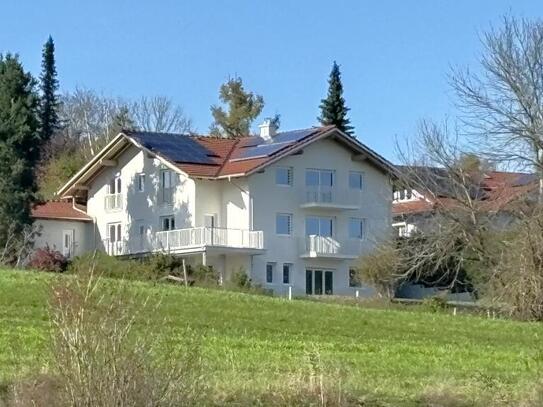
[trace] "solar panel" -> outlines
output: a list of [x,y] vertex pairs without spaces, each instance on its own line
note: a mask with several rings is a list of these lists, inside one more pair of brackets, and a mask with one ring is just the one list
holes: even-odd
[[279,133],[273,137],[273,143],[290,142],[296,142],[314,133],[318,129],[305,129],[301,130],[297,130]]
[[139,143],[146,148],[163,156],[175,162],[206,164],[214,164],[210,157],[214,154],[189,136],[179,134],[167,133],[139,132],[130,132],[129,136],[133,137]]
[[531,183],[535,181],[537,177],[536,176],[535,174],[521,174],[516,180],[514,184],[514,186],[523,186]]
[[266,142],[265,140],[258,138],[260,143],[255,146],[254,141],[244,148],[237,156],[232,159],[232,161],[236,161],[270,156],[290,146],[296,142],[301,140],[315,133],[316,129],[306,129],[304,130],[298,130],[280,133],[276,134],[273,138],[271,142]]

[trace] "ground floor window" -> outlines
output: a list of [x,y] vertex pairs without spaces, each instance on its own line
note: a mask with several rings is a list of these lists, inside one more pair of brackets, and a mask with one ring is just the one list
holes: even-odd
[[323,294],[328,295],[333,295],[333,270],[311,269],[306,269],[306,295],[321,295]]
[[349,271],[349,287],[360,287],[361,285],[361,283],[357,270],[353,268],[350,268]]
[[292,264],[286,263],[284,264],[283,265],[283,284],[290,284],[290,276],[291,272]]
[[275,263],[267,263],[266,266],[266,283],[273,283],[273,274],[274,276]]

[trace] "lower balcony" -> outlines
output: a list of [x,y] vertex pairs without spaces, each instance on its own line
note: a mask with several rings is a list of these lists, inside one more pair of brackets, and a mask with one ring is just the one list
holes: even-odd
[[362,241],[360,240],[348,239],[340,241],[337,240],[332,237],[315,235],[310,235],[300,239],[300,257],[303,258],[356,259],[361,255],[362,249]]
[[166,252],[174,254],[196,253],[211,250],[216,254],[227,253],[259,254],[264,251],[263,232],[238,229],[233,229],[210,227],[198,227],[158,232],[146,238],[136,237],[132,239],[110,242],[107,238],[104,242],[104,248],[109,255],[130,255],[157,252]]

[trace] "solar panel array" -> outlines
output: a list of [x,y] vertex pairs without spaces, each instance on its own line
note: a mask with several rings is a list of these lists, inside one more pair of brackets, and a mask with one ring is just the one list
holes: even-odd
[[537,176],[534,174],[521,174],[517,179],[514,184],[514,186],[523,186],[529,184],[533,182],[537,179]]
[[242,150],[237,156],[232,159],[232,161],[237,161],[257,158],[262,157],[268,157],[315,133],[316,129],[307,129],[303,130],[298,130],[280,133],[276,134],[270,143],[263,140],[258,145],[250,145],[242,149]]
[[169,133],[137,132],[130,132],[128,135],[136,140],[140,144],[146,148],[163,156],[175,162],[203,164],[214,164],[213,160],[209,157],[214,154],[191,137],[184,135]]

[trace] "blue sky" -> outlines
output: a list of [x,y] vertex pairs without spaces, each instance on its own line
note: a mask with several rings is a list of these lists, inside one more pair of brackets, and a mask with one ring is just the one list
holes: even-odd
[[200,132],[206,132],[211,121],[209,107],[218,100],[218,88],[229,76],[240,75],[247,88],[264,96],[266,104],[263,116],[281,113],[283,130],[315,125],[320,100],[326,93],[328,76],[333,59],[341,64],[346,98],[358,138],[390,159],[394,159],[394,139],[412,136],[420,118],[442,119],[446,116],[454,116],[453,96],[449,91],[447,75],[451,66],[476,66],[480,48],[479,35],[504,14],[531,18],[543,16],[543,0],[507,0],[398,0],[394,1],[248,0],[213,1],[149,0],[96,0],[83,2],[70,0],[48,0],[47,7],[38,5],[46,2],[25,0],[4,0],[1,5],[0,52],[12,51],[19,54],[26,68],[35,74],[39,72],[42,45],[50,33],[55,40],[57,48],[57,67],[62,90],[70,90],[77,86],[92,88],[107,95],[130,98],[159,94],[168,96],[183,106]]

